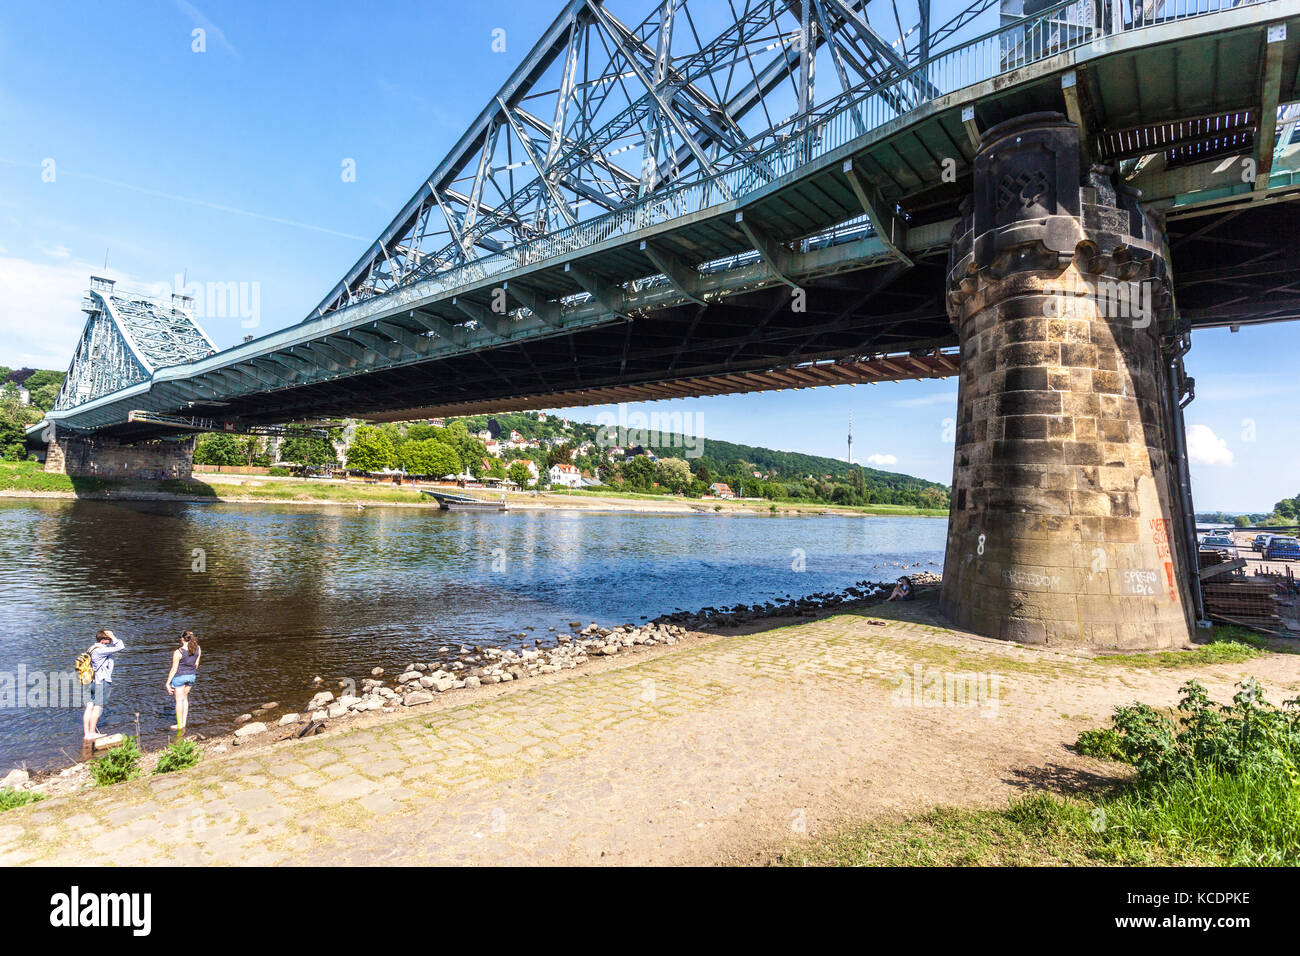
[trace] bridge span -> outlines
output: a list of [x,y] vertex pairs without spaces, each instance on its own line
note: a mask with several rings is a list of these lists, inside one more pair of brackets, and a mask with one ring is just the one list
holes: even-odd
[[1014,640],[1116,647],[1166,646],[1186,639],[1200,603],[1181,408],[1193,395],[1181,361],[1197,328],[1290,320],[1300,317],[1298,236],[1300,0],[1002,0],[996,29],[971,35],[996,0],[977,0],[944,25],[932,24],[929,0],[894,0],[889,27],[861,0],[746,1],[710,33],[692,0],[662,0],[634,27],[617,17],[613,2],[571,0],[466,133],[354,266],[303,322],[218,352],[179,299],[156,303],[94,278],[84,306],[89,318],[57,406],[32,434],[50,443],[53,467],[96,469],[97,452],[201,427],[245,428],[338,415],[383,420],[959,374],[959,410],[943,607],[962,625]]

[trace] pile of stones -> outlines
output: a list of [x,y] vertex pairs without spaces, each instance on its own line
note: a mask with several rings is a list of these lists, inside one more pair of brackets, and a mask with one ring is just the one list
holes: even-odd
[[[429,703],[438,695],[453,690],[514,681],[575,668],[595,657],[611,656],[630,646],[672,645],[688,636],[686,629],[673,624],[654,622],[639,626],[623,625],[605,629],[593,623],[575,633],[557,633],[555,646],[543,646],[539,638],[535,647],[518,649],[461,645],[457,654],[447,647],[439,648],[439,659],[431,662],[411,662],[404,667],[391,688],[382,678],[383,668],[376,668],[362,681],[358,693],[336,696],[330,691],[320,691],[306,704],[305,713],[311,721],[331,720],[378,710],[392,710]],[[285,715],[282,724],[291,716],[301,722],[299,715]]]

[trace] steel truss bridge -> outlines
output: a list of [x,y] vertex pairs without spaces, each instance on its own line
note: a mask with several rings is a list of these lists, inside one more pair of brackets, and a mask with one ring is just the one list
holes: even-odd
[[612,0],[572,0],[388,226],[305,320],[221,352],[194,322],[188,301],[155,302],[94,278],[84,306],[89,318],[62,393],[47,419],[61,429],[145,438],[187,427],[251,427],[341,415],[382,420],[950,375],[960,360],[944,305],[944,265],[982,131],[1007,118],[1051,109],[1079,125],[1086,160],[1110,165],[1166,218],[1181,329],[1300,318],[1298,92],[1300,0],[1001,0],[976,0],[939,24],[927,0],[661,0],[638,22]]

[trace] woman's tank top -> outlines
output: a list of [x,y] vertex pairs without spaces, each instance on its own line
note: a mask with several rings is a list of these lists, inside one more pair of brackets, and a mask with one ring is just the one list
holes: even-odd
[[196,667],[199,655],[197,652],[192,654],[182,647],[180,660],[176,672],[176,676],[192,675],[196,673]]

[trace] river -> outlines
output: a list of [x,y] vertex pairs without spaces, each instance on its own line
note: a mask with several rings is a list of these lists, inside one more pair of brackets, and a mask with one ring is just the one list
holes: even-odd
[[[33,676],[67,672],[101,626],[113,629],[127,647],[117,655],[113,698],[99,729],[134,733],[137,712],[145,746],[161,746],[173,716],[163,685],[179,631],[195,629],[204,651],[192,704],[191,731],[227,732],[236,716],[263,701],[279,700],[297,710],[313,694],[312,677],[361,679],[376,664],[393,670],[408,661],[430,659],[441,644],[517,644],[510,635],[534,627],[537,637],[575,621],[617,624],[687,610],[839,589],[860,580],[890,580],[902,573],[893,562],[940,570],[947,522],[933,518],[617,513],[541,510],[494,514],[372,507],[0,499],[0,692],[8,680],[10,693],[0,706],[0,772],[25,763],[31,770],[66,764],[80,752],[80,710],[32,699]],[[15,687],[22,669],[29,684]]]

